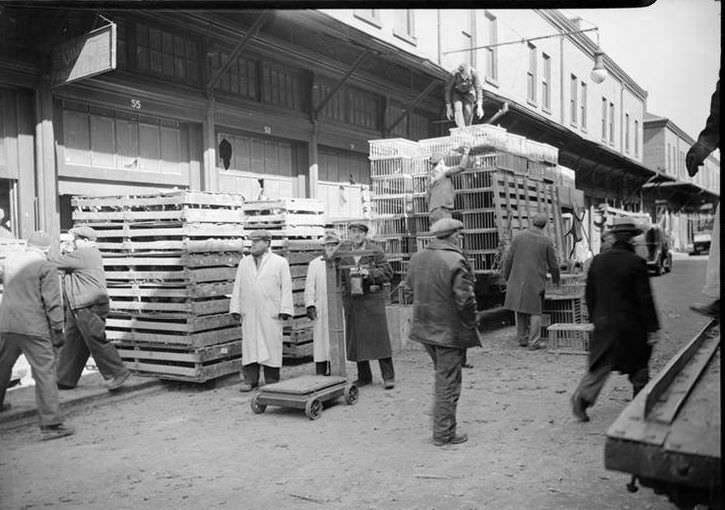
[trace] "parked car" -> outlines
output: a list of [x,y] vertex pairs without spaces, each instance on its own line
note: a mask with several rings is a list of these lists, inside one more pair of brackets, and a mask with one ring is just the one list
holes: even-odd
[[644,258],[647,262],[648,268],[658,275],[671,272],[672,268],[672,255],[669,247],[670,243],[669,236],[657,225],[643,225],[644,233],[635,238],[635,247],[637,254]]

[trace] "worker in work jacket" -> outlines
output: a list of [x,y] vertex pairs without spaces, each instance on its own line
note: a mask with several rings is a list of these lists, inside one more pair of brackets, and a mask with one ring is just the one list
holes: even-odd
[[452,217],[452,212],[454,208],[455,190],[451,177],[456,174],[465,170],[469,162],[469,157],[470,147],[464,146],[462,150],[462,156],[459,165],[451,167],[446,166],[445,161],[445,154],[441,153],[436,153],[432,154],[428,161],[429,166],[428,185],[426,197],[431,225],[440,219]]

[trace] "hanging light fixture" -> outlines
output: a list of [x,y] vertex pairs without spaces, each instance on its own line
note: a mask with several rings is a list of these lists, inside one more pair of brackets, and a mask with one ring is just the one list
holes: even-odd
[[594,83],[599,84],[605,80],[607,76],[607,72],[604,66],[604,53],[600,50],[598,48],[594,55],[594,66],[591,73],[591,78]]

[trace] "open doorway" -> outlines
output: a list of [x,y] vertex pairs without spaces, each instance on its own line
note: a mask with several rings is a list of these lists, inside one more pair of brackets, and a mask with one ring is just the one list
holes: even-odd
[[18,238],[17,205],[15,191],[15,180],[7,179],[0,179],[0,238]]

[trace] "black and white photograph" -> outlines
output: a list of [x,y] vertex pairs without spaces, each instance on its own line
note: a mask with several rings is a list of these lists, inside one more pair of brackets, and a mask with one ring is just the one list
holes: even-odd
[[720,303],[720,122],[721,0],[501,0],[430,2],[163,0],[0,0],[0,510],[722,510]]

